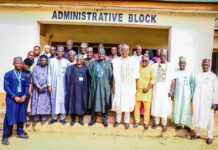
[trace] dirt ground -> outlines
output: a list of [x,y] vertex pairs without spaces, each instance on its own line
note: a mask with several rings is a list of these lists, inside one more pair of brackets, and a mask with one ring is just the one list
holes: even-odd
[[81,149],[98,150],[123,150],[121,149],[130,150],[146,150],[144,149],[162,150],[218,150],[218,138],[217,129],[216,132],[213,145],[208,146],[205,142],[206,134],[203,130],[203,139],[196,140],[194,141],[190,140],[190,134],[183,130],[176,132],[173,127],[170,127],[168,131],[165,134],[161,133],[161,128],[155,129],[149,129],[148,131],[144,131],[142,127],[135,129],[132,126],[129,130],[125,130],[122,125],[116,129],[114,129],[111,124],[108,128],[104,128],[100,123],[92,127],[88,127],[87,124],[82,127],[78,124],[72,127],[70,127],[68,123],[66,126],[62,126],[59,122],[51,126],[47,125],[41,126],[39,123],[35,131],[31,128],[27,129],[30,138],[26,140],[16,138],[15,133],[10,139],[10,146],[5,146],[0,144],[0,150],[37,150],[42,149],[61,150],[76,149],[83,150]]

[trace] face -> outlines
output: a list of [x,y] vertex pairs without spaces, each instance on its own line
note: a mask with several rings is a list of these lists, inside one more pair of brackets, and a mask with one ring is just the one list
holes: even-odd
[[31,67],[26,64],[24,62],[22,65],[22,70],[26,71],[27,70]]
[[34,50],[33,51],[35,56],[39,56],[40,52],[40,48],[38,47],[34,47]]
[[117,53],[118,56],[122,56],[122,49],[120,48],[118,48]]
[[90,59],[92,58],[93,54],[93,52],[91,51],[87,51],[87,58]]
[[180,70],[185,70],[186,64],[186,62],[184,61],[179,61],[179,66]]
[[44,67],[47,65],[48,60],[45,58],[41,58],[40,60],[40,64],[43,68]]
[[77,66],[78,65],[82,65],[83,63],[83,59],[81,58],[77,58],[76,61]]
[[57,51],[57,56],[58,58],[62,58],[64,54],[64,51]]
[[122,51],[122,56],[125,58],[127,58],[129,53],[129,49],[125,48],[123,48]]
[[149,59],[146,59],[142,57],[141,63],[143,67],[147,67],[149,64]]
[[15,70],[21,71],[23,64],[21,61],[17,61],[19,62],[14,62],[14,64],[13,64],[15,68]]
[[163,61],[165,63],[167,60],[167,56],[165,55],[160,55],[160,59],[162,63]]
[[34,53],[33,52],[29,52],[27,56],[27,58],[29,58],[33,60],[34,58]]
[[141,54],[142,50],[142,48],[141,47],[137,47],[136,50],[136,54],[139,55]]
[[80,52],[83,54],[86,53],[86,48],[80,48]]
[[50,50],[50,52],[51,56],[55,56],[56,54],[56,48],[55,47],[51,47]]
[[99,53],[98,56],[99,60],[101,61],[105,59],[105,54],[103,54]]
[[103,49],[105,47],[101,44],[99,44],[98,48],[101,49]]
[[201,64],[203,71],[204,72],[208,72],[210,67],[210,62],[208,61],[206,62],[202,62],[202,66]]
[[156,55],[160,57],[161,51],[159,48],[156,53]]
[[46,54],[50,53],[50,48],[45,48],[44,51]]
[[74,45],[68,44],[66,45],[68,46],[66,46],[68,50],[72,50],[73,46]]
[[112,47],[111,50],[111,54],[114,55],[112,56],[117,55],[117,48],[116,47]]
[[149,51],[147,50],[146,49],[145,54],[149,55]]
[[75,58],[75,55],[73,54],[69,54],[68,57],[70,62],[73,62]]

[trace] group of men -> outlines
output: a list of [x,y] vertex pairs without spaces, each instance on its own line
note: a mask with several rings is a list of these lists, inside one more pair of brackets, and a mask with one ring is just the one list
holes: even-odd
[[[27,58],[23,61],[21,57],[14,57],[14,69],[6,73],[4,79],[4,87],[6,94],[6,111],[3,130],[2,144],[8,145],[14,123],[17,124],[17,137],[27,139],[28,135],[23,129],[25,121],[28,127],[31,124],[29,116],[32,116],[32,126],[35,127],[39,121],[43,124],[45,124],[49,115],[51,115],[50,125],[55,123],[60,115],[60,123],[66,125],[66,115],[71,115],[71,120],[70,125],[74,125],[76,121],[76,117],[79,116],[79,124],[84,125],[83,118],[85,114],[91,114],[91,119],[88,125],[90,126],[95,125],[98,113],[102,115],[102,123],[106,128],[108,125],[107,119],[108,111],[116,111],[116,120],[113,126],[118,127],[122,121],[122,115],[124,112],[124,126],[127,130],[130,126],[130,113],[134,111],[135,122],[133,127],[136,128],[140,125],[140,116],[143,115],[143,122],[144,129],[149,129],[151,115],[154,118],[153,129],[157,128],[160,124],[161,119],[162,131],[166,133],[168,117],[173,113],[173,121],[176,125],[176,131],[183,127],[189,131],[192,124],[195,128],[195,133],[192,137],[193,140],[200,137],[200,128],[208,129],[208,135],[207,144],[211,144],[213,136],[214,117],[214,113],[217,108],[218,100],[218,83],[216,75],[210,71],[210,59],[202,59],[202,71],[195,76],[186,69],[186,58],[182,56],[179,59],[179,68],[175,70],[172,64],[167,61],[167,50],[158,50],[157,55],[152,59],[147,52],[142,56],[142,46],[136,45],[134,56],[129,56],[130,50],[128,44],[121,44],[117,47],[111,47],[111,56],[106,56],[103,43],[99,44],[98,55],[97,59],[93,57],[93,48],[88,46],[86,43],[81,43],[80,50],[78,54],[73,50],[73,43],[71,39],[66,42],[66,49],[62,45],[57,47],[46,45],[41,55],[40,52],[40,47],[36,45],[32,51],[28,52]],[[171,100],[174,100],[174,111],[172,111],[172,104]],[[30,114],[27,115],[29,103],[30,105]]]

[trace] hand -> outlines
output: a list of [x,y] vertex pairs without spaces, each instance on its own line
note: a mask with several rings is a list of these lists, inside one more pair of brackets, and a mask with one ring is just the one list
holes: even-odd
[[16,97],[14,98],[17,103],[20,103],[21,99],[20,97]]
[[22,103],[26,100],[26,96],[22,96],[20,102],[21,103]]
[[211,106],[211,109],[216,110],[217,106],[218,105],[214,104]]
[[147,93],[149,89],[145,88],[143,89],[143,93]]
[[115,88],[112,88],[112,93],[115,94]]
[[48,86],[47,89],[49,94],[51,95],[52,91],[52,87],[50,86]]
[[39,87],[38,89],[39,93],[42,93],[43,90],[42,87]]

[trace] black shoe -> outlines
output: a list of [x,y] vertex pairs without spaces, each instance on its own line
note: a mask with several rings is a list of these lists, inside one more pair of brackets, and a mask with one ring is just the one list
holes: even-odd
[[104,121],[103,124],[104,127],[108,127],[108,125],[107,121]]
[[152,129],[156,129],[158,126],[158,124],[153,124],[152,127]]
[[80,116],[79,119],[79,124],[83,126],[84,124],[83,120],[83,116]]
[[120,123],[119,123],[116,121],[113,126],[114,128],[118,127]]
[[8,138],[3,138],[2,140],[2,144],[5,145],[9,145],[9,141]]
[[38,122],[37,121],[33,121],[32,126],[35,127],[36,126]]
[[183,128],[181,127],[183,126],[176,126],[175,129],[177,131]]
[[212,144],[213,140],[210,138],[208,138],[206,142],[208,145]]
[[92,126],[97,122],[95,120],[91,120],[88,125],[88,126]]
[[70,126],[72,126],[76,123],[75,122],[73,119],[70,123]]
[[190,133],[192,131],[190,127],[186,126],[183,128],[188,132]]
[[191,140],[195,140],[200,138],[200,136],[196,135],[195,135],[191,137]]
[[134,128],[138,128],[139,124],[137,123],[136,122],[133,126]]
[[46,121],[41,121],[41,125],[42,125],[46,124]]
[[61,120],[60,122],[62,125],[66,125],[66,121],[65,120]]
[[24,136],[25,135],[27,135],[29,134],[25,131],[23,131]]
[[165,132],[167,131],[167,126],[165,125],[162,126],[162,131]]
[[53,119],[47,124],[51,125],[57,122],[58,121]]
[[24,133],[20,135],[17,135],[17,138],[28,139],[29,137],[30,136],[26,135]]
[[129,129],[130,128],[130,124],[128,123],[124,123],[124,125],[125,129]]

